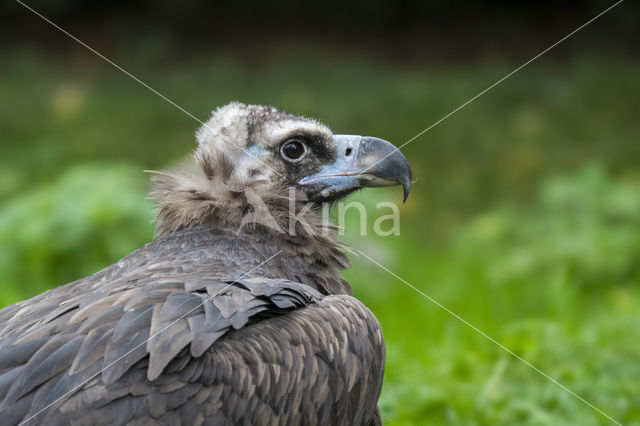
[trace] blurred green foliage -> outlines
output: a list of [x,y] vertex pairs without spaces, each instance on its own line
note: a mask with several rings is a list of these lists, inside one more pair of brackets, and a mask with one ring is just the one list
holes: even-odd
[[[640,424],[640,181],[639,64],[630,59],[609,60],[587,55],[568,59],[549,55],[543,63],[527,68],[405,147],[417,181],[403,210],[400,237],[357,236],[358,220],[349,216],[346,239],[412,285],[624,424]],[[99,270],[152,238],[151,205],[145,198],[147,178],[141,170],[167,166],[189,152],[198,123],[92,56],[81,53],[62,61],[26,50],[6,53],[0,66],[0,135],[0,303],[8,304]],[[453,67],[399,66],[385,59],[346,54],[324,47],[278,46],[253,55],[216,51],[209,58],[189,57],[177,62],[167,58],[159,40],[143,40],[139,46],[127,46],[128,53],[114,56],[115,61],[203,120],[211,109],[230,100],[274,104],[290,111],[317,117],[341,133],[360,133],[380,136],[400,145],[515,67],[507,61],[497,60]],[[389,357],[381,405],[386,424],[531,424],[608,424],[605,418],[429,300],[361,256],[352,256],[354,267],[345,273],[355,292],[382,321]],[[401,198],[393,189],[366,191],[355,196],[369,205],[369,232],[376,213],[375,202]]]
[[[354,268],[345,275],[355,286],[355,291],[380,317],[388,347],[387,375],[381,404],[387,424],[580,424],[608,424],[607,420],[478,333],[476,327],[624,424],[640,424],[640,397],[637,391],[640,380],[640,269],[640,179],[614,179],[599,166],[588,166],[576,172],[547,179],[527,208],[502,203],[470,220],[453,233],[447,243],[434,249],[405,234],[389,245],[389,237],[361,243],[362,250],[470,324],[466,324],[365,259],[355,258]],[[350,237],[357,246],[357,237]]]
[[153,234],[151,204],[145,200],[146,178],[139,169],[130,165],[105,165],[99,166],[87,164],[71,167],[54,181],[14,198],[0,209],[0,284],[2,288],[0,299],[2,306],[19,301],[71,280],[92,274],[150,240]]

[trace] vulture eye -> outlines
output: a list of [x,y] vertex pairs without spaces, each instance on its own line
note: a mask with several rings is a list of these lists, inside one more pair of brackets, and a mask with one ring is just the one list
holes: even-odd
[[295,163],[300,161],[306,156],[307,150],[306,145],[302,142],[296,139],[291,139],[282,144],[280,151],[282,158],[287,161]]

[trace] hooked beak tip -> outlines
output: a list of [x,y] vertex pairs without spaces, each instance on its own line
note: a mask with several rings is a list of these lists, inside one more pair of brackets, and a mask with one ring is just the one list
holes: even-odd
[[344,155],[339,155],[335,162],[327,165],[320,172],[302,179],[299,183],[306,186],[309,193],[318,194],[322,197],[340,196],[349,193],[358,188],[403,185],[403,204],[407,200],[412,182],[412,173],[407,159],[399,149],[389,142],[380,138],[349,135],[334,135],[334,141],[338,153],[344,153]]

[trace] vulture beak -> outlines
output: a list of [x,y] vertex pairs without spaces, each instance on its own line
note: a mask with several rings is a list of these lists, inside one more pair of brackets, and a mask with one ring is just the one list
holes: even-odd
[[399,149],[389,142],[380,138],[354,135],[334,135],[334,144],[336,148],[337,158],[333,163],[325,165],[318,173],[302,178],[298,183],[307,190],[307,192],[325,199],[337,198],[336,195],[347,194],[353,190],[365,187],[376,187],[402,185],[404,190],[404,201],[406,201],[411,187],[412,175],[408,161]]

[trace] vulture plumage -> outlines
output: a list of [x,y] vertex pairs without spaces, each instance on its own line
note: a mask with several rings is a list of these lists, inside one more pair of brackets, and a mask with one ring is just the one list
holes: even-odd
[[320,204],[333,202],[364,186],[404,185],[405,199],[412,181],[407,159],[387,141],[370,137],[335,135],[323,124],[269,107],[233,103],[216,110],[197,134],[198,146],[188,165],[171,171],[154,172],[152,196],[157,202],[157,239],[97,273],[0,310],[0,425],[25,424],[64,425],[130,424],[209,425],[309,425],[320,424],[365,425],[382,424],[377,405],[383,378],[385,350],[381,328],[375,316],[355,297],[340,271],[349,264],[330,226],[321,220]]

